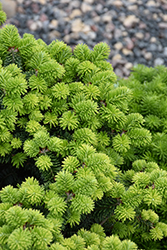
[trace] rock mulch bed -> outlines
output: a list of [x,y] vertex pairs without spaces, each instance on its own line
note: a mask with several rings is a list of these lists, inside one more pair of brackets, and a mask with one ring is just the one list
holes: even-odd
[[[108,43],[111,49],[110,60],[114,68],[116,74],[121,77],[128,77],[132,66],[138,63],[153,67],[157,65],[167,65],[167,0],[79,0],[32,0],[16,0],[17,3],[15,16],[9,18],[6,22],[16,25],[21,36],[25,33],[31,33],[37,38],[42,38],[48,44],[55,39],[61,40],[73,47],[80,43],[86,43],[91,49],[97,43],[102,41]],[[13,0],[5,0],[6,4]]]

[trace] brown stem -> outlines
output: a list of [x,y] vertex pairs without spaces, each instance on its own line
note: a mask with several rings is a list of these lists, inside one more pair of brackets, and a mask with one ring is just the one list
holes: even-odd
[[111,217],[109,216],[105,218],[100,224],[101,226]]

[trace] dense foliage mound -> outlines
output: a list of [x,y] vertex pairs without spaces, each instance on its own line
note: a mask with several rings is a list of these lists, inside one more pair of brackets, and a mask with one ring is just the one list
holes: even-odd
[[166,100],[167,79],[165,67],[147,68],[141,65],[137,66],[129,79],[117,81],[111,65],[107,60],[110,50],[107,44],[103,43],[97,44],[92,51],[86,45],[80,44],[75,47],[74,51],[64,43],[56,40],[47,46],[42,40],[36,40],[31,34],[25,34],[22,39],[14,25],[7,25],[0,30],[0,160],[1,164],[0,181],[1,188],[0,195],[0,248],[14,250],[34,249],[71,250],[75,249],[104,250],[165,249],[165,240],[167,233],[166,213],[167,209],[167,173],[165,164],[167,155],[166,138],[167,121]]
[[146,149],[143,158],[149,161],[153,161],[159,164],[163,169],[167,170],[167,120],[167,103],[166,99],[167,93],[167,69],[163,66],[158,66],[155,68],[148,68],[143,65],[139,65],[132,70],[134,70],[128,80],[119,80],[119,86],[125,86],[131,89],[133,93],[133,96],[129,105],[129,113],[139,113],[143,116],[144,120],[143,127],[147,129],[151,132],[152,136],[152,141]]

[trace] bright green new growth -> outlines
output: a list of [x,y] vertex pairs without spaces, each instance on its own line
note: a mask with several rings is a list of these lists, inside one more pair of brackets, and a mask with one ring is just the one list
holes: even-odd
[[[18,188],[14,188],[10,186],[5,187],[0,193],[1,197],[0,212],[1,221],[0,236],[0,245],[13,250],[18,249],[62,249],[66,250],[71,249],[99,249],[103,250],[110,249],[116,249],[121,250],[128,249],[132,250],[137,248],[136,244],[129,240],[125,240],[121,242],[117,236],[106,237],[102,226],[95,224],[92,225],[89,231],[82,229],[80,230],[70,238],[65,239],[61,233],[61,227],[63,219],[62,216],[71,202],[70,200],[75,198],[68,193],[66,197],[62,198],[54,191],[56,187],[53,183],[46,193],[36,180],[29,178]],[[33,204],[43,203],[48,210],[48,213],[46,217],[38,211],[30,208]],[[80,209],[75,211],[71,211],[71,218],[75,219],[79,218]],[[60,194],[62,191],[62,185],[59,186],[59,177],[57,177],[57,186]],[[84,198],[83,196],[78,196],[83,202]],[[73,185],[72,181],[68,184]],[[62,171],[61,175],[66,173]],[[74,201],[76,205],[79,203]]]
[[6,20],[6,14],[3,10],[2,12],[2,3],[0,3],[0,25],[2,25]]
[[[151,249],[162,249],[167,232],[166,214],[167,210],[166,202],[167,174],[165,162],[167,156],[166,151],[166,130],[167,126],[166,117],[166,72],[164,68],[150,69],[144,68],[139,65],[134,71],[130,79],[118,81],[111,65],[107,60],[110,52],[109,46],[104,43],[98,43],[92,51],[85,44],[79,44],[73,50],[64,43],[56,40],[47,46],[42,40],[36,40],[31,34],[24,34],[22,39],[13,25],[6,25],[0,32],[0,150],[1,174],[2,178],[0,196],[0,248],[13,250],[37,249],[70,250],[76,249],[101,250],[113,249],[118,250]],[[160,169],[158,165],[160,159],[164,170]]]

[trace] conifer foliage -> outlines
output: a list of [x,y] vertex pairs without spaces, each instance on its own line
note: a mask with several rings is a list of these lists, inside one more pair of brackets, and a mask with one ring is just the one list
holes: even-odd
[[[111,65],[107,60],[110,52],[109,46],[104,43],[98,43],[92,51],[85,44],[80,44],[75,47],[74,51],[63,42],[56,40],[47,46],[41,39],[36,40],[31,34],[25,34],[21,39],[15,26],[6,24],[0,31],[0,156],[1,168],[0,179],[1,183],[0,200],[0,245],[1,249],[18,250],[41,250],[45,249],[58,250],[72,250],[76,249],[103,250],[165,249],[165,237],[167,237],[166,204],[167,172],[165,168],[166,151],[166,111],[165,107],[166,81],[166,73],[165,68],[154,69],[136,68],[129,81],[118,81]],[[163,107],[158,107],[161,102]]]

